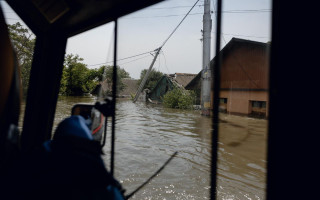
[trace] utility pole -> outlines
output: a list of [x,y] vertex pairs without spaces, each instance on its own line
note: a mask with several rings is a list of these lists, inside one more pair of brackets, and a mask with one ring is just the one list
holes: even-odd
[[212,77],[211,79],[210,58],[210,52],[211,34],[212,24],[210,6],[210,1],[212,0],[204,0],[204,5],[203,26],[203,61],[202,65],[203,65],[201,77],[201,114],[203,115],[210,116],[211,96],[211,83]]
[[140,84],[135,96],[134,100],[132,101],[135,103],[139,97],[146,82],[149,75],[156,60],[160,52],[162,47],[158,47],[160,48],[156,49],[157,51],[151,64],[142,81]]

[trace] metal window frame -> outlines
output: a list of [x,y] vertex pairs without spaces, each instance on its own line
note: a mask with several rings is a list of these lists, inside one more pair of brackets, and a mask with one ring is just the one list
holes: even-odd
[[215,59],[213,70],[211,70],[211,77],[213,77],[212,85],[213,93],[213,113],[212,122],[211,147],[212,151],[211,156],[211,180],[210,195],[210,199],[217,199],[217,193],[216,189],[217,183],[217,172],[218,150],[218,145],[219,129],[218,124],[219,126],[219,104],[220,96],[219,92],[220,88],[220,72],[221,60],[220,55],[221,33],[221,22],[222,4],[222,0],[217,0],[217,7],[216,12],[217,10],[216,23],[216,45],[215,49],[216,61]]

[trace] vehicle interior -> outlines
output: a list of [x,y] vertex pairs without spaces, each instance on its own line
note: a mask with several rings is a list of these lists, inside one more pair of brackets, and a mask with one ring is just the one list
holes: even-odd
[[[32,152],[40,145],[52,137],[53,120],[57,103],[67,39],[78,34],[110,22],[115,22],[115,43],[114,48],[117,53],[117,18],[158,3],[163,0],[142,0],[138,1],[120,0],[97,0],[91,1],[71,0],[46,1],[42,0],[5,0],[36,35],[36,40],[33,59],[22,132],[17,131],[21,93],[21,87],[19,79],[19,68],[16,62],[14,52],[9,40],[8,33],[3,16],[1,20],[0,45],[1,58],[0,63],[0,161],[1,176],[6,175],[5,182],[2,181],[1,186],[19,184],[19,177],[12,175],[12,166],[17,164],[16,161]],[[272,35],[269,78],[270,100],[268,125],[266,199],[316,199],[318,195],[319,170],[318,114],[319,109],[317,105],[318,93],[318,66],[317,37],[320,30],[316,28],[318,13],[316,3],[272,1]],[[217,199],[216,189],[218,134],[218,108],[219,95],[214,96],[213,119],[211,165],[211,178],[210,199]],[[220,45],[221,25],[221,13],[224,0],[217,0],[217,23],[213,23],[217,30],[215,38],[216,43]],[[213,91],[219,91],[219,62],[215,62],[213,87]],[[111,175],[113,175],[114,167],[114,139],[116,132],[112,128]],[[115,99],[108,108],[112,110],[108,113],[112,118],[116,117],[114,110],[116,103]],[[215,49],[218,55],[221,46],[217,45]],[[112,97],[117,97],[115,88]],[[116,126],[113,119],[112,127]],[[115,52],[114,58],[118,58]],[[14,187],[9,191],[15,191]]]

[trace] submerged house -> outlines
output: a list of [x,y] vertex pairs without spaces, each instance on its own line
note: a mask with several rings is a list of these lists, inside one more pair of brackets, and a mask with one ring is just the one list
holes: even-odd
[[183,88],[190,83],[191,79],[192,81],[196,75],[197,74],[183,73],[174,73],[176,74],[163,75],[157,83],[155,87],[148,93],[148,99],[152,101],[161,102],[162,102],[162,97],[175,86]]
[[[259,116],[268,117],[268,93],[269,53],[269,49],[270,45],[267,43],[253,41],[236,38],[232,38],[228,44],[221,50],[221,67],[220,71],[221,75],[220,90],[220,103],[219,107],[221,111],[229,113],[245,115],[257,115]],[[186,86],[186,89],[191,90],[195,90],[200,99],[201,81],[201,70],[198,75]],[[215,58],[210,63],[211,69],[214,66]],[[213,99],[213,94],[211,94],[211,95]]]
[[138,89],[138,79],[127,78],[123,78],[122,81],[123,85],[124,83],[124,88],[123,90],[119,92],[118,97],[123,98],[131,98],[131,96],[135,94]]
[[190,82],[191,81],[192,81],[197,74],[185,73],[177,73],[173,74],[168,75],[173,78],[171,79],[179,85],[185,88]]
[[[117,95],[118,98],[131,98],[131,95],[134,95],[136,92],[138,88],[138,79],[126,78],[122,78],[121,81],[122,88],[121,89]],[[100,88],[101,90],[101,95],[105,95],[112,92],[112,84],[108,83],[108,80],[106,79],[98,85],[94,92],[97,96],[99,93]]]

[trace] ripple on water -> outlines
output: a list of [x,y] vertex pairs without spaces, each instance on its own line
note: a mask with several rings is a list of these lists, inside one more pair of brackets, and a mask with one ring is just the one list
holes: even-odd
[[[165,169],[140,191],[134,195],[131,199],[181,199],[185,200],[194,199],[209,199],[210,181],[211,139],[211,119],[200,115],[198,111],[184,111],[173,109],[165,109],[158,105],[152,105],[143,103],[119,100],[117,104],[116,117],[116,143],[115,166],[115,176],[129,193],[138,187],[163,165],[166,160],[176,151],[180,152]],[[221,114],[224,123],[220,132],[219,148],[218,179],[218,185],[217,189],[218,199],[264,199],[265,181],[265,169],[266,161],[264,145],[266,121]],[[56,114],[55,125],[70,114],[71,108],[75,103],[81,102],[94,103],[94,98],[68,98],[59,98]],[[110,121],[105,149],[103,158],[108,168],[110,161],[110,137],[111,123]],[[237,146],[228,145],[227,138],[236,140]]]

